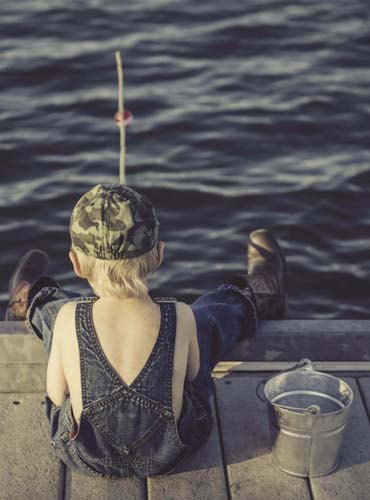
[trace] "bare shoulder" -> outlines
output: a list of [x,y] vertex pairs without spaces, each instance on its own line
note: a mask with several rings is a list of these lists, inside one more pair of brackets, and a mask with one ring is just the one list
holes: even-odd
[[65,321],[69,321],[74,320],[76,308],[76,301],[71,300],[71,301],[65,303],[60,309],[56,318],[55,325],[57,325],[57,323],[61,324]]
[[178,320],[188,326],[191,327],[195,325],[195,320],[194,315],[191,308],[188,304],[181,302],[177,302],[176,305],[176,309],[178,317]]
[[195,319],[194,315],[190,306],[185,303],[181,302],[176,302],[177,320],[177,325],[178,331],[180,331],[190,340],[196,336],[196,326]]
[[74,325],[75,318],[76,302],[74,301],[69,301],[61,307],[61,308],[58,312],[54,325],[53,332],[53,337],[58,338],[62,337],[63,339],[67,338],[69,332],[73,331],[73,328],[70,327]]
[[195,318],[192,310],[190,306],[181,302],[177,302],[178,322],[178,328],[182,333],[183,337],[188,343],[188,350],[187,361],[186,378],[191,381],[195,379],[199,371],[200,363],[200,355],[197,337],[197,331]]
[[176,302],[177,313],[184,314],[193,315],[191,308],[189,305],[183,302],[177,301],[179,302]]

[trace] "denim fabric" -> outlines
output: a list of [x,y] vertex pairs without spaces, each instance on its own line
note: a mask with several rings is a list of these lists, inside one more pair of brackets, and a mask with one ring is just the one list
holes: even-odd
[[26,324],[30,330],[36,334],[43,342],[45,350],[49,355],[51,348],[53,327],[58,313],[62,306],[73,299],[81,297],[78,293],[63,290],[61,286],[53,279],[48,277],[42,277],[34,283],[29,292],[29,301],[26,318]]
[[59,309],[68,301],[76,300],[76,331],[79,344],[83,409],[78,429],[73,417],[70,398],[68,392],[62,405],[57,406],[45,395],[46,411],[51,431],[51,442],[57,455],[67,466],[89,475],[114,476],[127,477],[133,475],[141,477],[155,476],[171,472],[182,460],[205,443],[211,431],[213,420],[209,399],[212,389],[211,371],[224,354],[236,342],[254,334],[257,326],[256,306],[252,291],[246,282],[244,288],[231,284],[222,285],[215,290],[204,294],[191,305],[196,321],[201,363],[199,373],[193,382],[185,381],[182,412],[177,424],[172,409],[172,374],[176,327],[176,309],[174,300],[157,299],[161,312],[161,324],[157,341],[145,366],[133,383],[127,386],[111,366],[100,347],[92,321],[92,306],[97,297],[82,297],[64,290],[55,282],[49,281],[34,286],[26,321],[27,325],[43,341],[46,352],[50,352],[53,327]]
[[192,384],[201,387],[206,387],[209,395],[212,391],[212,383],[211,372],[215,366],[231,348],[236,343],[251,337],[255,335],[257,328],[257,308],[255,296],[252,289],[244,278],[235,277],[231,282],[238,282],[238,285],[232,284],[224,284],[215,289],[200,296],[191,306],[192,311],[195,317],[197,329],[197,335],[201,359],[200,370]]

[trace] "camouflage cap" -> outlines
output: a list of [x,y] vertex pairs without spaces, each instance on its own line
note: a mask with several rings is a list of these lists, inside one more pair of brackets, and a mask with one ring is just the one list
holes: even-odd
[[158,241],[158,233],[159,223],[153,206],[147,197],[138,193],[132,189],[122,185],[105,185],[99,184],[91,189],[80,198],[73,210],[70,222],[70,234],[73,246],[79,251],[86,255],[101,259],[114,260],[138,257],[150,251]]

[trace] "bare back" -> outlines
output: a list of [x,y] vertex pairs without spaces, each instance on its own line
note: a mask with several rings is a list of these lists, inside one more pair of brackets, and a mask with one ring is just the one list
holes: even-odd
[[[160,307],[148,297],[148,300],[103,298],[97,299],[93,306],[93,322],[100,345],[106,357],[117,374],[128,386],[135,380],[147,361],[157,339],[160,323]],[[55,404],[60,405],[64,399],[61,384],[56,378],[53,365],[59,353],[66,383],[69,389],[73,412],[76,422],[79,421],[82,409],[81,382],[79,351],[75,327],[75,318],[76,302],[70,302],[63,307],[57,316],[53,333],[53,344],[48,366],[47,387],[48,395]],[[177,421],[181,412],[184,380],[186,375],[190,381],[195,377],[199,369],[199,350],[196,338],[196,328],[194,316],[189,306],[182,303],[176,303],[177,325],[174,359],[172,399],[172,408]]]

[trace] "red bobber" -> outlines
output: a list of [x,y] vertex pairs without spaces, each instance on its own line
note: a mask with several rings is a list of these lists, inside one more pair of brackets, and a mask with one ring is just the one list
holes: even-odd
[[[123,116],[124,118],[124,123],[127,128],[131,123],[133,118],[133,114],[128,110],[124,110]],[[119,124],[120,116],[119,111],[117,111],[114,116],[114,121],[115,121],[118,126]]]

